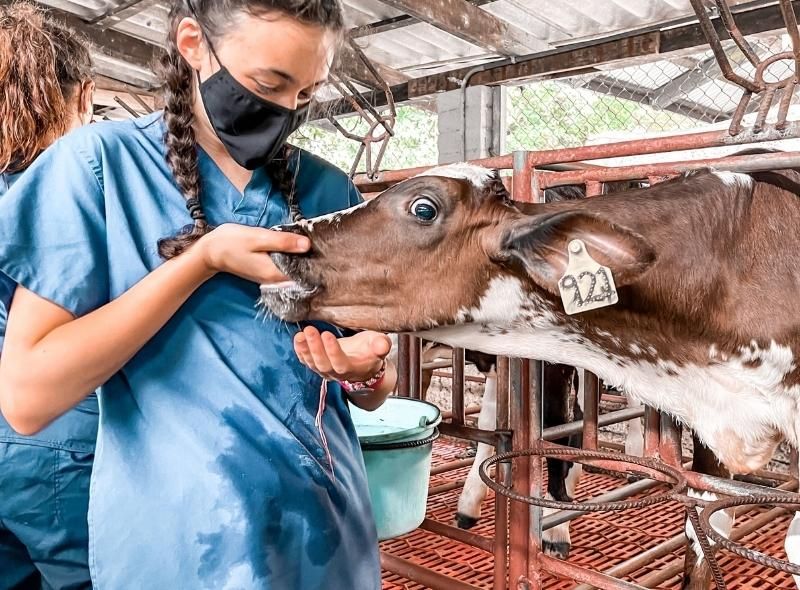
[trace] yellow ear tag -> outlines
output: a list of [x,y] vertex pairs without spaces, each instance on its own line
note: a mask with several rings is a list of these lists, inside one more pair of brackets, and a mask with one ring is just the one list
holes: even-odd
[[565,273],[558,282],[559,290],[566,313],[570,315],[613,305],[619,301],[612,273],[609,268],[601,265],[590,256],[582,240],[575,239],[569,243],[568,250],[569,259]]

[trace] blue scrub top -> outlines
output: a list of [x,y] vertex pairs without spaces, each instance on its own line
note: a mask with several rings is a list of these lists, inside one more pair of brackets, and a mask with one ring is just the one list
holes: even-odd
[[[297,328],[258,311],[259,285],[228,274],[219,274],[199,288],[148,344],[100,389],[100,426],[90,497],[90,564],[96,590],[129,588],[273,590],[376,590],[381,587],[377,539],[371,512],[363,460],[344,396],[339,386],[330,385],[322,423],[334,466],[330,466],[315,419],[319,407],[321,379],[298,362],[291,342]],[[118,297],[160,264],[156,242],[192,222],[165,160],[164,128],[160,112],[136,120],[92,124],[67,135],[44,152],[0,202],[0,270],[36,293],[80,317]],[[260,168],[241,195],[205,153],[200,150],[201,199],[211,225],[233,222],[266,228],[289,220],[286,201]],[[309,217],[355,205],[361,197],[345,174],[307,153],[301,153],[296,187],[301,210]]]
[[[54,421],[40,432],[32,436],[22,436],[15,432],[0,413],[0,443],[17,443],[45,447],[86,454],[94,452],[98,423],[98,402],[96,394],[92,393],[74,408]],[[17,283],[4,273],[0,273],[0,350],[4,342],[8,313]],[[0,201],[11,188],[22,175],[22,172],[0,174]],[[14,220],[8,220],[12,225]]]

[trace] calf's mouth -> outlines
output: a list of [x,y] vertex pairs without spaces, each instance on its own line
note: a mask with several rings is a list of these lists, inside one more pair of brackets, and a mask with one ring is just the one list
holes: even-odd
[[271,253],[271,258],[278,270],[286,276],[288,280],[277,283],[260,285],[260,305],[282,320],[289,322],[297,322],[307,320],[310,313],[312,299],[320,291],[320,287],[311,283],[306,277],[303,269],[308,265],[303,256],[293,256],[282,253]]

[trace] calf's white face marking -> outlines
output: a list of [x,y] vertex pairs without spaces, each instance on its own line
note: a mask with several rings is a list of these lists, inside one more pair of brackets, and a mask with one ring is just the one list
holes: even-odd
[[435,176],[467,180],[477,188],[481,189],[487,184],[494,174],[492,170],[471,164],[465,163],[456,163],[437,167],[427,170],[416,177]]

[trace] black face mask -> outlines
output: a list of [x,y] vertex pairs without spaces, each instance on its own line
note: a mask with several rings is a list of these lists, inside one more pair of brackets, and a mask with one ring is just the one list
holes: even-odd
[[225,67],[220,64],[220,69],[198,86],[205,110],[216,134],[234,160],[241,166],[249,170],[253,170],[266,164],[277,155],[290,135],[302,125],[308,112],[307,105],[294,110],[283,107],[259,97],[238,82]]

